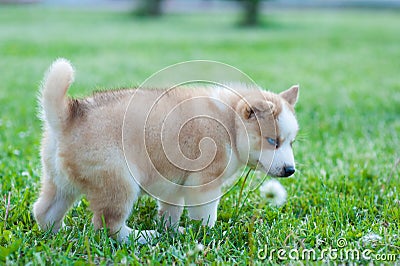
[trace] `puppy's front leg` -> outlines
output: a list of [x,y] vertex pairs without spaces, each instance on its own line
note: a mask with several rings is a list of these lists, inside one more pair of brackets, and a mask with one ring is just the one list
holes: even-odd
[[161,221],[165,222],[165,226],[168,227],[174,227],[178,225],[181,216],[183,211],[183,198],[180,200],[181,204],[177,205],[168,204],[168,203],[160,201],[158,201],[158,214],[160,218]]
[[217,212],[219,201],[219,199],[217,199],[213,201],[203,205],[195,206],[188,207],[188,213],[190,218],[196,220],[202,220],[202,224],[205,226],[213,227],[214,226],[217,219]]

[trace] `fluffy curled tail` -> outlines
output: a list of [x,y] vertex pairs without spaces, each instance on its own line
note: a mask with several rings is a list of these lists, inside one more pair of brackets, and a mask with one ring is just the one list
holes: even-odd
[[42,117],[47,125],[54,130],[58,131],[68,116],[68,98],[66,97],[66,93],[73,81],[74,77],[74,71],[70,62],[66,59],[60,58],[53,62],[44,78],[42,83],[40,100],[42,109]]

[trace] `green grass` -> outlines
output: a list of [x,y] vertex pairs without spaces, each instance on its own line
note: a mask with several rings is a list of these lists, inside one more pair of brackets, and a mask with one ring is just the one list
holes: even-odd
[[[265,247],[270,251],[274,249],[296,250],[313,249],[319,255],[327,248],[335,249],[339,238],[347,239],[346,249],[371,250],[372,254],[395,254],[400,264],[400,181],[398,163],[400,156],[400,36],[399,32],[400,14],[393,12],[327,12],[315,11],[279,12],[268,14],[262,27],[251,29],[234,27],[237,17],[231,14],[205,15],[171,15],[156,19],[135,19],[123,12],[57,10],[28,7],[2,7],[0,19],[0,193],[0,264],[58,264],[159,263],[163,264],[218,263],[239,264],[280,262],[276,252],[271,261],[258,258]],[[296,113],[301,127],[299,139],[294,146],[299,169],[294,178],[280,180],[288,192],[288,201],[281,209],[264,205],[259,193],[245,188],[242,201],[238,202],[240,183],[221,200],[217,225],[211,230],[182,218],[182,224],[190,227],[188,234],[175,236],[166,234],[150,245],[120,244],[107,237],[106,232],[93,230],[87,201],[83,199],[65,216],[66,229],[55,235],[40,231],[31,214],[31,207],[39,192],[41,169],[39,156],[41,125],[36,116],[37,107],[36,98],[38,85],[46,68],[56,57],[66,57],[73,62],[77,70],[76,82],[70,92],[74,96],[86,95],[96,88],[121,87],[139,83],[156,71],[171,64],[192,59],[210,59],[233,65],[248,74],[259,84],[268,89],[280,91],[298,82],[302,87]],[[157,228],[155,200],[143,197],[136,205],[128,224],[137,228]],[[375,243],[363,243],[362,237],[371,233],[377,234],[383,238]],[[242,207],[238,216],[232,217],[234,208],[238,203]],[[364,259],[349,259],[354,262],[369,263]],[[203,250],[196,249],[199,242],[205,246]],[[330,262],[344,262],[334,257]]]

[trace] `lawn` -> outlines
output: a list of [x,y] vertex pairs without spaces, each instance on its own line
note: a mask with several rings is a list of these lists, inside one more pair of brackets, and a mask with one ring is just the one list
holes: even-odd
[[[400,13],[387,11],[298,11],[272,12],[264,17],[264,25],[253,29],[237,27],[235,14],[182,14],[153,19],[135,19],[127,12],[87,11],[48,9],[32,6],[26,7],[0,6],[0,196],[0,264],[106,264],[113,263],[130,264],[159,262],[163,264],[217,263],[240,264],[307,261],[302,255],[310,251],[316,254],[308,260],[318,263],[326,262],[393,263],[400,263],[400,177],[399,172],[400,148]],[[223,62],[239,68],[264,88],[278,92],[298,83],[301,87],[297,115],[301,129],[294,147],[298,170],[293,178],[279,180],[289,193],[286,204],[279,208],[263,204],[264,199],[246,183],[240,200],[241,181],[221,199],[216,227],[208,229],[183,217],[181,224],[189,228],[185,235],[164,234],[158,241],[146,245],[122,244],[108,238],[106,232],[93,230],[88,202],[83,198],[68,213],[65,219],[66,228],[56,235],[40,231],[33,218],[31,208],[39,192],[41,171],[39,154],[42,125],[37,117],[37,91],[44,72],[56,57],[66,57],[72,61],[77,71],[76,80],[69,93],[74,96],[88,95],[95,89],[125,87],[139,84],[155,72],[171,64],[194,59],[209,59]],[[128,224],[137,228],[153,229],[158,227],[155,200],[145,196],[136,205]],[[237,205],[241,211],[233,215]]]

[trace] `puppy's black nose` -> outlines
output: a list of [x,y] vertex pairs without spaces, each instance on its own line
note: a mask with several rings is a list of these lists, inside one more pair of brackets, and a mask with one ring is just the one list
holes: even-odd
[[295,168],[292,166],[284,166],[284,177],[288,177],[295,173]]

